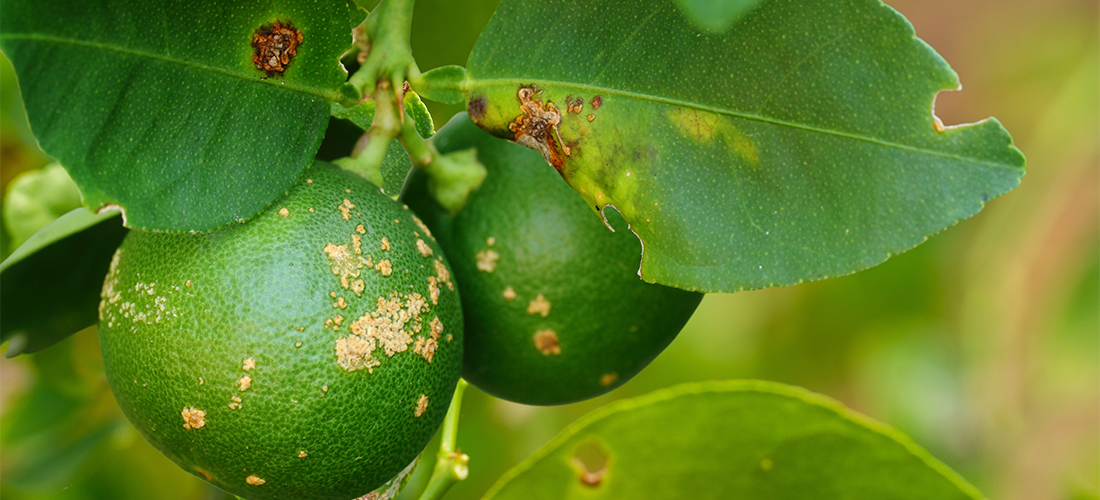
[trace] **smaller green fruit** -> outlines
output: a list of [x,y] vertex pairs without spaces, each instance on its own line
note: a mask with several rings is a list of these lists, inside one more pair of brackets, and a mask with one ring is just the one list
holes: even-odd
[[123,412],[146,439],[186,470],[231,493],[249,499],[351,499],[370,492],[410,464],[441,425],[458,379],[462,354],[462,319],[460,303],[442,252],[413,214],[357,175],[317,161],[289,194],[250,222],[203,234],[166,234],[132,230],[116,254],[103,289],[100,310],[100,344],[108,381]]
[[647,283],[638,278],[641,244],[616,212],[608,210],[609,223],[620,229],[612,233],[536,151],[489,136],[461,113],[435,135],[436,147],[445,152],[475,148],[489,175],[457,216],[449,216],[429,199],[423,174],[413,174],[402,196],[432,229],[450,258],[461,293],[467,328],[463,375],[470,383],[495,396],[520,403],[543,405],[567,403],[597,396],[623,384],[653,360],[677,335],[704,295]]

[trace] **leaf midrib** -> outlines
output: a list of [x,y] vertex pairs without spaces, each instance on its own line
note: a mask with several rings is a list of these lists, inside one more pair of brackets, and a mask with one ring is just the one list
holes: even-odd
[[301,84],[284,80],[264,79],[254,77],[220,67],[207,65],[185,60],[175,59],[159,54],[136,50],[130,48],[112,44],[31,33],[7,33],[0,36],[0,41],[15,40],[26,40],[48,42],[99,49],[142,58],[175,64],[186,67],[261,84],[269,85],[274,87],[298,92],[332,101],[338,93],[337,89],[326,90],[316,86]]
[[[956,155],[936,150],[917,147],[868,136],[817,127],[801,123],[777,119],[756,114],[743,112],[660,96],[628,91],[620,89],[577,83],[540,79],[510,78],[498,78],[480,79],[468,78],[459,85],[463,93],[467,94],[476,86],[518,86],[535,84],[541,87],[559,86],[587,92],[613,95],[664,104],[672,105],[759,122],[772,124],[827,135],[870,143],[882,146],[931,156],[1011,170],[1019,170],[1018,166],[1012,164]],[[989,118],[972,123],[952,126],[952,129],[982,125]]]

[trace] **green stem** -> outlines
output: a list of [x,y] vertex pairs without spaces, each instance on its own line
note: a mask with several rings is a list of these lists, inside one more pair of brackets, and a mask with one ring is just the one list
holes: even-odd
[[396,96],[399,104],[401,97],[399,93],[404,82],[410,78],[419,78],[420,72],[412,55],[410,42],[412,18],[415,0],[382,0],[367,19],[366,34],[368,46],[368,54],[363,64],[341,89],[342,103],[349,108],[360,101],[354,97],[377,94],[376,89],[389,89]]
[[468,475],[468,467],[469,457],[461,452],[456,446],[457,430],[462,398],[467,384],[465,380],[460,379],[456,388],[444,422],[441,439],[440,450],[437,455],[437,462],[426,487],[420,496],[420,500],[436,500],[440,498],[452,487],[458,482],[464,480]]

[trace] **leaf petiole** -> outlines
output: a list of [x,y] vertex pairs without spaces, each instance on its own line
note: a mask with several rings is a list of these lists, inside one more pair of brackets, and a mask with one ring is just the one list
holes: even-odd
[[463,453],[456,447],[457,431],[462,399],[464,391],[468,384],[465,380],[460,379],[457,385],[444,421],[441,439],[440,449],[437,455],[437,461],[427,485],[420,496],[420,500],[435,500],[440,498],[452,487],[458,482],[464,480],[468,475],[468,468],[469,456]]

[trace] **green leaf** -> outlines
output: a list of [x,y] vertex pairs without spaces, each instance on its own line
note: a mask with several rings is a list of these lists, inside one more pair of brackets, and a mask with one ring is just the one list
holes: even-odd
[[[286,192],[312,161],[328,120],[328,102],[338,97],[338,87],[348,78],[338,59],[351,43],[347,0],[305,2],[188,0],[151,3],[139,0],[13,0],[0,4],[0,46],[13,63],[20,82],[29,121],[43,149],[62,164],[81,188],[85,208],[96,210],[109,204],[123,207],[129,227],[171,231],[210,230],[250,218]],[[282,73],[258,68],[254,62],[253,34],[277,21],[301,31],[302,41]]]
[[734,21],[754,8],[762,0],[675,0],[686,18],[696,26],[710,32],[718,33],[727,32]]
[[417,79],[411,83],[414,89],[425,98],[439,102],[450,104],[463,101],[462,84],[466,78],[466,72],[464,68],[452,65],[433,69],[423,74]]
[[38,351],[54,344],[82,329],[97,323],[99,295],[113,255],[126,233],[118,212],[92,213],[81,207],[59,218],[35,234],[0,264],[0,282],[4,283],[0,295],[0,308],[4,313],[4,320],[0,324],[0,343],[10,341],[6,357]]
[[[645,245],[640,273],[646,281],[700,291],[731,291],[788,285],[847,274],[876,265],[979,211],[986,201],[1015,188],[1024,172],[1024,158],[996,119],[945,130],[931,111],[937,91],[959,87],[957,77],[944,60],[915,36],[911,25],[895,11],[875,0],[767,0],[738,20],[726,35],[700,34],[669,0],[616,0],[580,3],[571,0],[504,0],[470,55],[464,87],[470,117],[490,133],[537,148],[594,208],[616,207]],[[530,118],[527,128],[509,129],[523,113],[520,92],[536,84],[526,108]],[[558,114],[561,118],[557,130],[549,125]]]
[[484,498],[502,500],[517,499],[528,500],[570,498],[601,499],[640,498],[855,499],[938,500],[983,498],[972,486],[901,433],[853,412],[832,400],[795,387],[760,381],[727,381],[687,384],[607,405],[576,421],[529,458],[505,474]]
[[3,200],[3,214],[5,227],[12,236],[11,245],[18,246],[51,222],[64,214],[81,206],[79,190],[61,165],[54,163],[41,168],[24,172],[18,176],[9,184],[8,191]]

